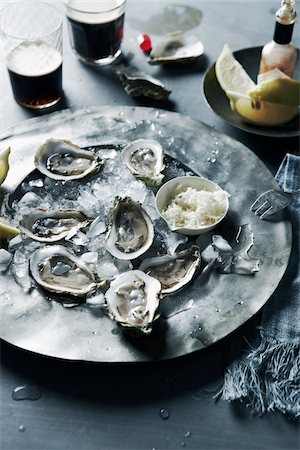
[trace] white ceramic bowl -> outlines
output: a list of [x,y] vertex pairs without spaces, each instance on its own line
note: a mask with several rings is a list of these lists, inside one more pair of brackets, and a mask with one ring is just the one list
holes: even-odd
[[160,216],[164,219],[171,230],[186,235],[198,235],[206,233],[214,228],[223,220],[227,213],[229,208],[229,202],[227,196],[226,207],[224,213],[215,223],[202,226],[198,228],[187,228],[183,227],[175,228],[171,227],[167,220],[165,218],[162,213],[168,206],[174,197],[174,193],[179,184],[184,190],[189,187],[198,190],[204,190],[212,192],[222,190],[222,188],[215,183],[207,179],[195,176],[184,176],[182,177],[178,177],[170,180],[161,186],[156,195],[155,204],[156,204],[156,208]]

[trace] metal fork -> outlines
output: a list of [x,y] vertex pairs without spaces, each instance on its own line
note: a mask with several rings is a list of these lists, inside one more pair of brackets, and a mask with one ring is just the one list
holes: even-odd
[[272,215],[288,206],[292,200],[292,194],[278,190],[271,189],[265,192],[260,195],[254,202],[250,207],[250,211],[252,211],[262,219],[264,219]]

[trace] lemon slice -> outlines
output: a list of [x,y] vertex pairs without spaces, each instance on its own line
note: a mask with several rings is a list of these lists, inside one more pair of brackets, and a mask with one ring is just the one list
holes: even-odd
[[266,102],[255,102],[248,96],[233,92],[227,92],[227,95],[230,99],[230,103],[231,109],[241,116],[242,119],[248,122],[265,126],[271,126],[282,125],[294,118],[297,113],[297,108],[292,106]]
[[238,93],[245,94],[256,87],[256,85],[242,66],[235,58],[232,53],[228,45],[225,44],[221,53],[216,61],[215,68],[216,76],[219,83],[223,90],[227,93],[227,91],[232,91]]
[[10,152],[10,147],[8,147],[8,148],[0,153],[0,183],[1,185],[4,181],[7,175],[9,168],[9,164],[8,160]]
[[21,231],[13,226],[5,219],[1,217],[0,218],[0,239],[4,239],[15,236],[21,234]]
[[267,101],[267,102],[285,105],[295,106],[295,107],[300,105],[300,82],[286,77],[280,77],[267,80],[258,85],[253,89],[248,91],[248,95],[255,101]]

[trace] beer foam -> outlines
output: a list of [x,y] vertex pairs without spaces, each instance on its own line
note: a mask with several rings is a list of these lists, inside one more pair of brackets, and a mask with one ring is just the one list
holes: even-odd
[[69,18],[82,23],[92,24],[96,24],[109,22],[114,20],[121,16],[124,12],[125,4],[124,0],[105,0],[94,2],[96,1],[72,0],[68,0],[65,2],[66,8],[66,14]]
[[54,71],[62,64],[62,57],[59,51],[44,41],[39,40],[35,41],[24,41],[13,49],[6,57],[6,65],[9,70],[23,76],[40,76],[45,75]]

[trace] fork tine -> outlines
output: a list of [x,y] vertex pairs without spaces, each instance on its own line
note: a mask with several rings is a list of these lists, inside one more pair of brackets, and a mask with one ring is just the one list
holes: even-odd
[[273,211],[271,210],[273,210],[273,206],[271,204],[271,206],[260,215],[259,214],[260,219],[263,219],[271,215],[272,215]]
[[250,210],[253,211],[254,211],[262,205],[262,200],[261,198],[263,194],[261,194],[253,203],[250,207]]
[[271,206],[269,202],[267,201],[266,201],[262,203],[255,209],[255,215],[259,215],[260,216],[262,214]]

